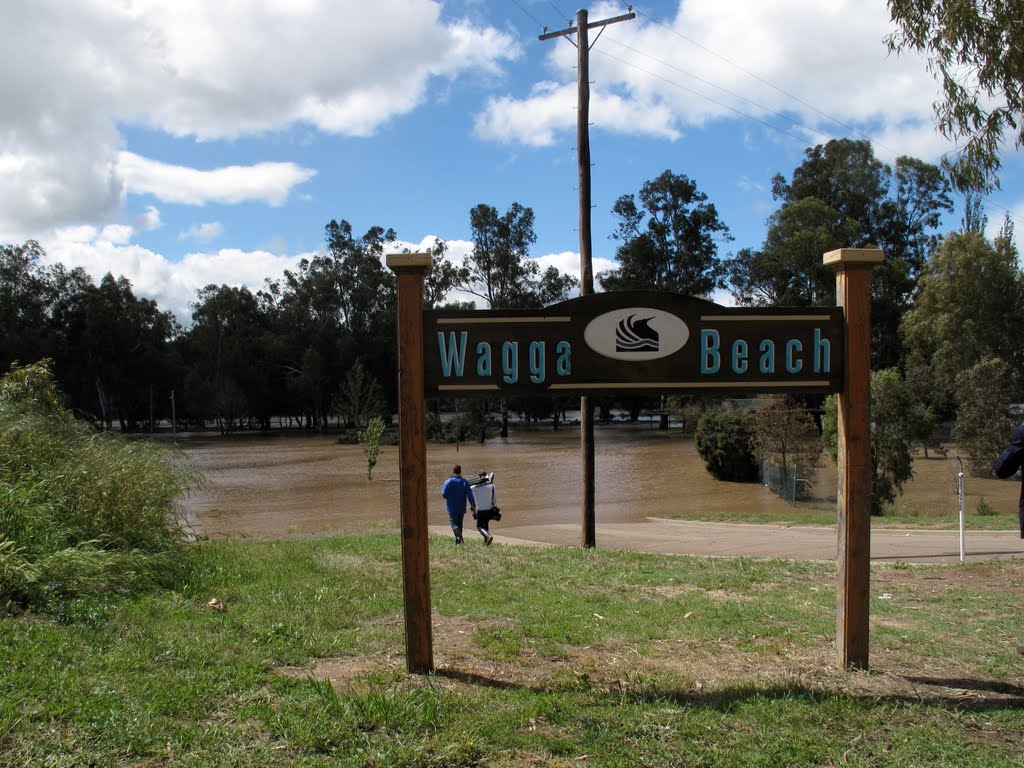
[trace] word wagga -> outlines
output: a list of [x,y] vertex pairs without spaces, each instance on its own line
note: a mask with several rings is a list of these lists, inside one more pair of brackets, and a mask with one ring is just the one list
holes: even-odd
[[[521,374],[526,375],[533,384],[544,384],[547,380],[547,373],[550,368],[556,377],[568,377],[572,374],[571,357],[571,343],[565,340],[556,342],[550,356],[552,360],[549,368],[548,341],[505,341],[500,344],[500,350],[496,350],[491,342],[481,341],[475,344],[470,363],[477,378],[487,380],[499,376],[504,384],[518,384]],[[436,333],[443,380],[455,382],[462,379],[465,374],[469,332]],[[525,351],[521,364],[520,345],[525,343]],[[496,366],[496,356],[499,360]]]

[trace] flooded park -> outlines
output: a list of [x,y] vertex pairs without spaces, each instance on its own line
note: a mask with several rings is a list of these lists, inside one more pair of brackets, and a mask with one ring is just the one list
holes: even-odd
[[[236,435],[229,438],[197,436],[179,441],[189,461],[205,478],[203,487],[186,500],[187,513],[200,534],[212,537],[276,538],[334,533],[370,525],[398,526],[399,514],[398,446],[384,446],[371,479],[367,479],[366,460],[358,445],[337,444],[335,436],[281,433],[272,435]],[[726,519],[735,514],[779,513],[797,520],[802,513],[835,510],[836,471],[826,459],[817,473],[808,499],[794,508],[762,484],[718,482],[707,471],[692,438],[675,429],[665,431],[640,423],[599,426],[596,431],[596,517],[601,523],[624,523],[659,517]],[[580,521],[581,467],[579,428],[568,425],[559,430],[543,429],[513,431],[509,438],[489,438],[485,443],[427,444],[429,522],[441,526],[448,522],[438,490],[454,464],[461,464],[467,477],[483,470],[494,472],[503,526],[573,523]],[[935,518],[935,525],[955,524],[958,504],[955,482],[958,466],[953,457],[932,456],[915,461],[915,474],[897,503],[905,510]],[[980,499],[1000,511],[1014,511],[1019,485],[1015,482],[968,478],[965,506],[972,511]]]

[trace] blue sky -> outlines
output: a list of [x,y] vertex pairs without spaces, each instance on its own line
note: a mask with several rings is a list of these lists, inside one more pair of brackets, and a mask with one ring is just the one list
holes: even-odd
[[[575,48],[564,39],[537,41],[542,28],[566,28],[577,9],[559,0],[473,1],[378,0],[371,4],[315,0],[133,0],[35,0],[0,7],[0,78],[5,106],[0,121],[0,243],[39,239],[52,260],[86,268],[96,279],[111,270],[187,322],[194,291],[211,282],[258,287],[323,246],[323,227],[332,218],[349,220],[358,235],[375,225],[394,228],[401,247],[417,248],[439,236],[457,261],[470,249],[469,210],[480,202],[505,210],[513,201],[534,208],[537,238],[532,257],[578,274]],[[612,203],[667,169],[690,176],[715,204],[735,239],[720,244],[720,255],[761,244],[772,202],[769,183],[776,171],[789,175],[809,146],[837,137],[870,138],[884,162],[906,153],[934,162],[951,147],[934,131],[931,107],[937,88],[920,57],[888,55],[882,38],[891,30],[885,3],[860,0],[689,0],[636,4],[637,19],[608,27],[592,51],[593,240],[596,270],[614,265]],[[1024,157],[1011,149],[1005,154],[1002,190],[987,199],[989,221],[996,229],[1007,212],[1024,225]],[[623,14],[625,5],[599,3],[588,7],[591,21]],[[959,225],[959,211],[946,224]]]

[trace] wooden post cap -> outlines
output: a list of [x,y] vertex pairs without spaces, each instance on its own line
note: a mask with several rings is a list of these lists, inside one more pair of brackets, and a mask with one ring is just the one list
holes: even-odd
[[858,264],[865,265],[881,264],[884,260],[883,250],[875,248],[844,248],[828,252],[823,255],[823,263],[826,267],[841,268],[845,266]]
[[406,269],[412,269],[419,268],[425,270],[429,270],[432,265],[432,256],[428,253],[395,253],[386,255],[386,264],[391,270]]

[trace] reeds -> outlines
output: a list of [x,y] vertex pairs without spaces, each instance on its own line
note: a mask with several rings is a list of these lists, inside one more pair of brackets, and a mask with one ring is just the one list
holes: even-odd
[[0,609],[40,605],[55,598],[109,591],[136,591],[173,583],[185,561],[185,527],[178,501],[196,480],[166,446],[109,434],[97,434],[62,407],[54,380],[45,362],[22,368],[15,366],[0,382]]

